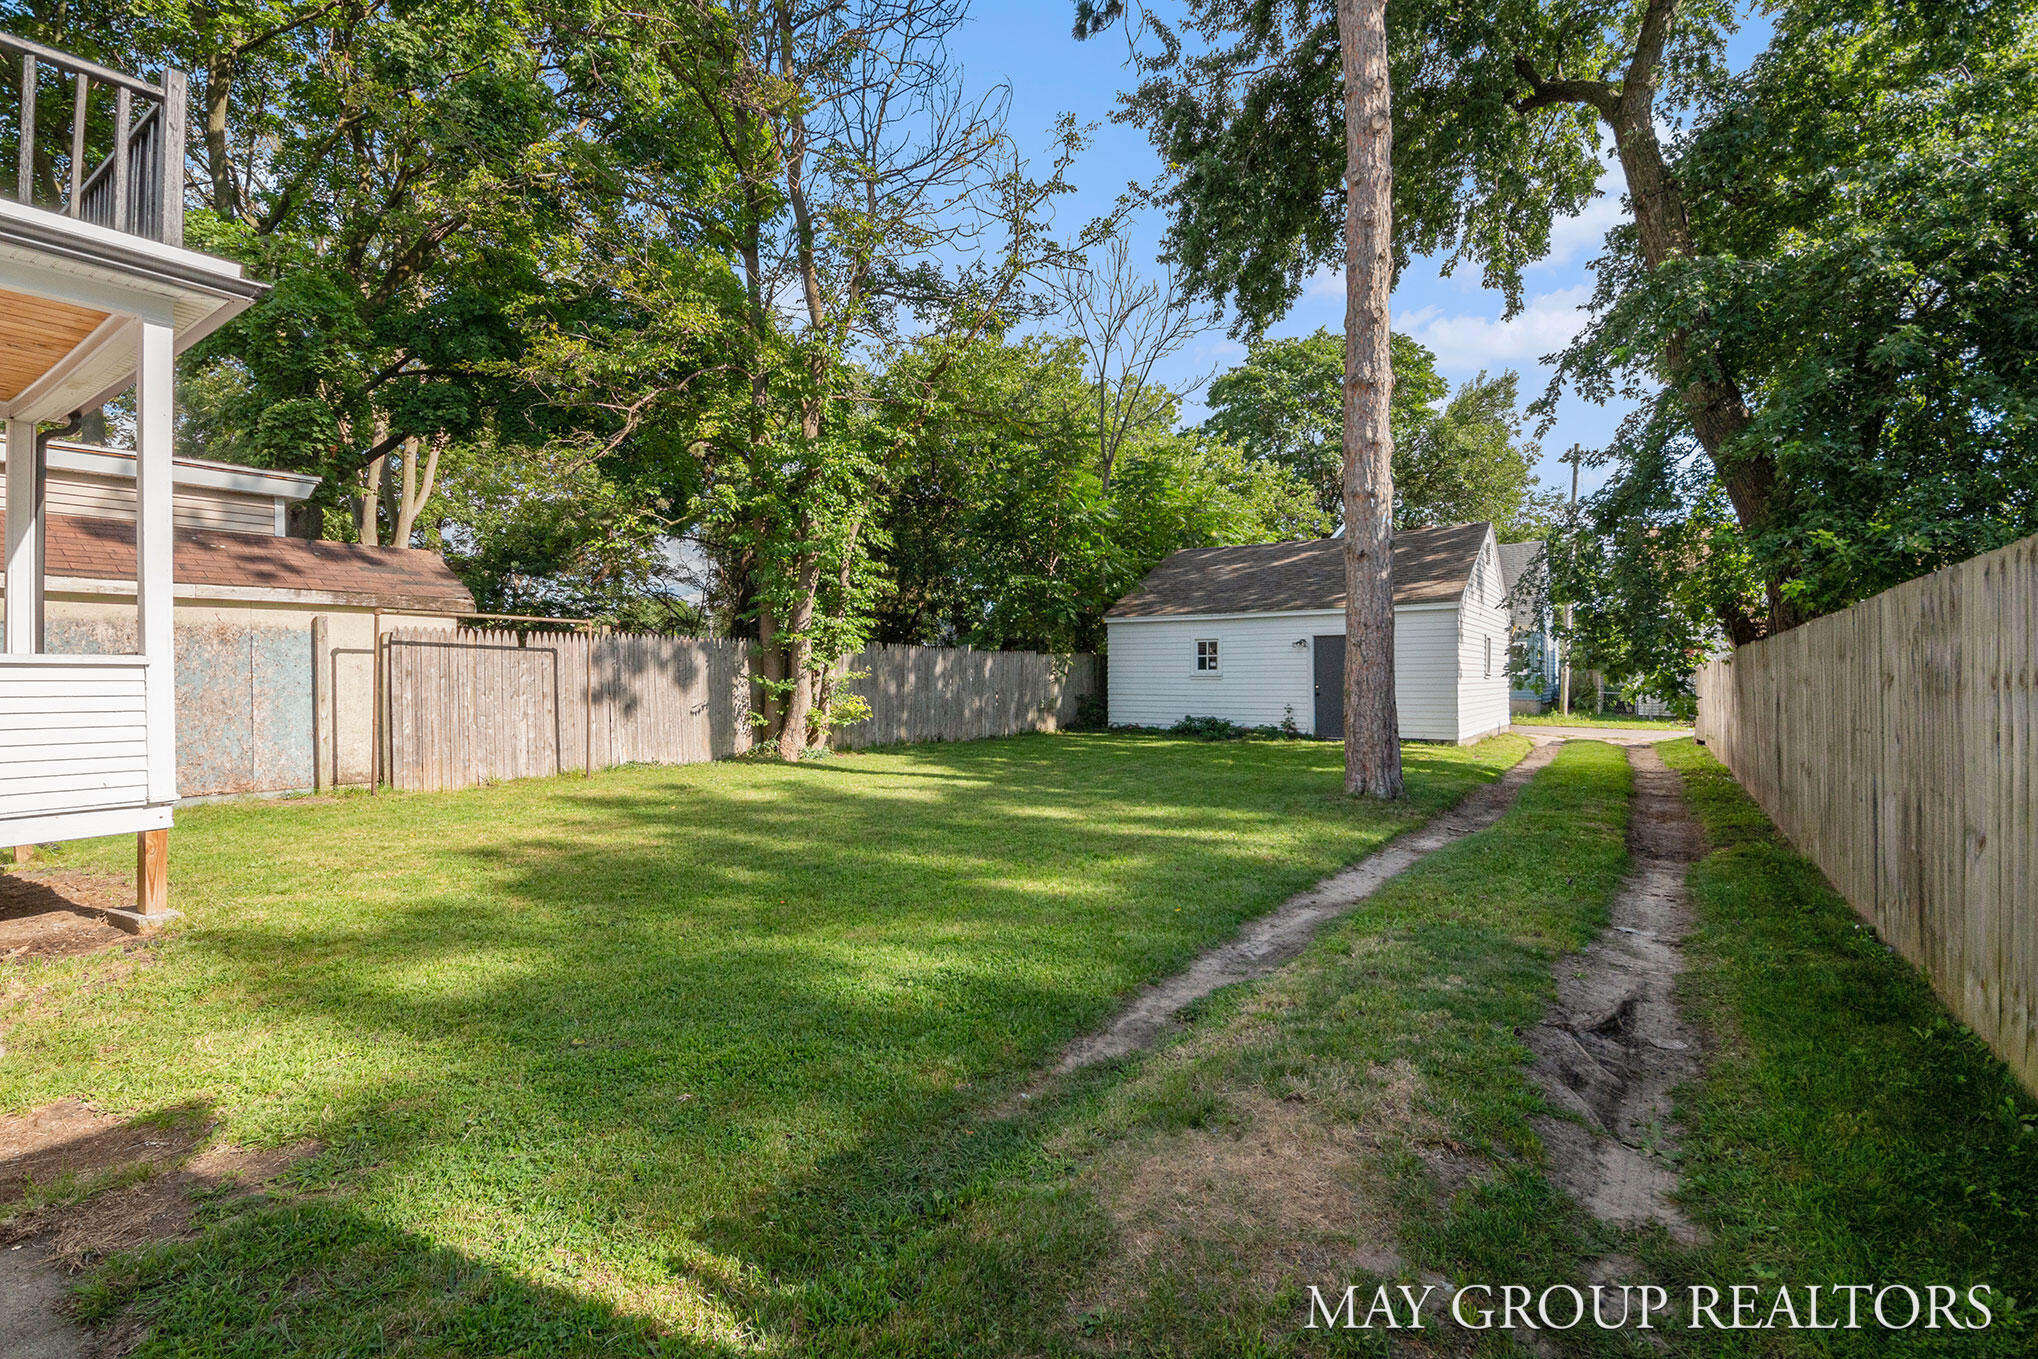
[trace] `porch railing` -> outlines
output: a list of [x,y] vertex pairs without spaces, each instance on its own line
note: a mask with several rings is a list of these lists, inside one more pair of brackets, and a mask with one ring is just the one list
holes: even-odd
[[[18,60],[18,158],[15,200],[151,240],[181,246],[187,80],[184,72],[166,67],[159,85],[25,39],[0,32],[0,52]],[[45,68],[53,72],[59,85],[68,77],[72,99],[67,142],[44,138],[36,109]],[[91,116],[96,102],[101,109],[109,92],[112,105],[111,134],[90,146]]]

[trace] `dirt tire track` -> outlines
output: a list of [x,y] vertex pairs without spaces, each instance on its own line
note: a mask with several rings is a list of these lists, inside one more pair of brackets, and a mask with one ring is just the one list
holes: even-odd
[[1609,927],[1583,950],[1556,964],[1557,1001],[1542,1024],[1524,1036],[1535,1056],[1531,1072],[1551,1103],[1579,1121],[1543,1116],[1534,1125],[1546,1151],[1549,1178],[1602,1221],[1622,1226],[1661,1225],[1679,1242],[1695,1243],[1699,1233],[1671,1200],[1679,1182],[1672,1094],[1700,1071],[1700,1038],[1675,1004],[1675,983],[1684,966],[1682,942],[1692,922],[1686,877],[1703,852],[1703,835],[1684,798],[1681,781],[1651,744],[1627,749],[1634,780],[1628,835],[1632,867],[1613,900]]
[[1520,762],[1449,809],[1354,864],[1245,925],[1233,939],[1204,952],[1184,969],[1140,991],[1106,1027],[1072,1042],[1045,1080],[1038,1082],[1022,1098],[1034,1096],[1053,1078],[1144,1050],[1179,1028],[1179,1010],[1225,986],[1266,976],[1301,953],[1324,925],[1345,914],[1384,885],[1440,848],[1496,824],[1513,804],[1522,787],[1553,758],[1561,742],[1538,742]]

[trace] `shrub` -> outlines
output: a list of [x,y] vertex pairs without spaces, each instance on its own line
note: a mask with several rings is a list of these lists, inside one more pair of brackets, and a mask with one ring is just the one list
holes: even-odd
[[1256,739],[1291,740],[1305,739],[1295,721],[1291,705],[1280,725],[1266,724],[1249,728],[1218,717],[1187,715],[1168,730],[1168,734],[1206,741],[1222,741]]
[[1222,718],[1187,715],[1168,730],[1169,734],[1207,741],[1218,741],[1242,739],[1249,735],[1249,730]]

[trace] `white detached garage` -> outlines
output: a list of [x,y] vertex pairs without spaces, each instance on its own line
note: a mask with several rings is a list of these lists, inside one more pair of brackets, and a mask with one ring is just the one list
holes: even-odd
[[[1289,719],[1302,731],[1321,736],[1342,736],[1345,582],[1340,539],[1186,550],[1171,554],[1107,613],[1109,714],[1113,724],[1166,727],[1187,716],[1218,717],[1243,725],[1278,725]],[[1484,522],[1396,534],[1394,542],[1395,680],[1401,735],[1409,739],[1464,743],[1508,727],[1508,621],[1494,530]]]

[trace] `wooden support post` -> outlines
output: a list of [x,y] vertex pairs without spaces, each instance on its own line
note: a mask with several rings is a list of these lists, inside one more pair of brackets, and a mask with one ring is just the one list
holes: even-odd
[[183,197],[186,136],[187,77],[183,71],[172,68],[165,70],[158,136],[159,166],[157,187],[160,194],[160,241],[173,246],[183,245]]
[[11,848],[12,861],[18,866],[32,862],[35,848],[31,845],[17,845]]
[[158,916],[168,912],[167,853],[167,828],[137,832],[136,911],[143,916]]
[[33,205],[34,199],[35,146],[37,126],[36,105],[38,60],[31,54],[22,57],[18,145],[17,202]]

